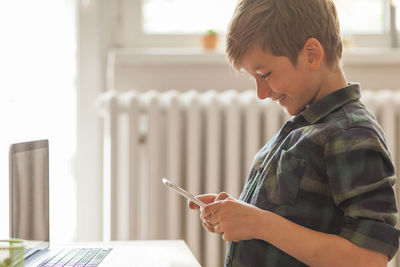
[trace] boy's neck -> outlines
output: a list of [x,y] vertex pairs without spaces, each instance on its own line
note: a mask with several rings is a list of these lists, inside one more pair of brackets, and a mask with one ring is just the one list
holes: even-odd
[[334,70],[330,69],[332,68],[327,67],[322,70],[322,77],[318,92],[316,98],[316,99],[320,99],[325,96],[343,88],[347,86],[348,84],[344,73],[340,65]]

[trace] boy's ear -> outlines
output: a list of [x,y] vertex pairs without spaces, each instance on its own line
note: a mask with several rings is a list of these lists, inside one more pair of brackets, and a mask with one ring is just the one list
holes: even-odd
[[307,63],[309,66],[310,70],[314,71],[318,70],[324,58],[324,52],[323,48],[321,44],[317,39],[313,38],[308,38],[310,39],[307,39],[303,48],[303,52],[306,57]]

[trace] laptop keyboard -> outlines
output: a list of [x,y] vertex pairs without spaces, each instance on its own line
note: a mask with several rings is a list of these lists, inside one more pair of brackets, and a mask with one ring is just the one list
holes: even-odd
[[75,248],[73,249],[64,249],[52,255],[38,265],[38,267],[53,267],[70,266],[87,267],[91,267],[98,266],[107,255],[111,252],[112,248]]

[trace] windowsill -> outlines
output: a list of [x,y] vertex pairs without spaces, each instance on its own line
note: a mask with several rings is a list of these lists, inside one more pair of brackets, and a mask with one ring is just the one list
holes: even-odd
[[366,65],[400,65],[400,48],[350,48],[352,49],[345,50],[343,54],[342,59],[344,65],[361,65],[359,64]]
[[115,53],[115,61],[116,65],[151,65],[155,64],[160,65],[178,65],[182,64],[187,65],[228,65],[224,52],[222,50],[208,51],[198,48],[142,48],[138,49],[134,48],[124,48],[112,51],[111,53]]
[[[142,49],[125,48],[113,50],[110,54],[111,58],[114,55],[115,64],[119,66],[169,65],[228,65],[227,60],[223,51],[222,50],[210,51],[206,51],[199,48],[150,48]],[[344,51],[342,61],[345,66],[350,65],[400,65],[400,49],[380,48],[353,48]]]

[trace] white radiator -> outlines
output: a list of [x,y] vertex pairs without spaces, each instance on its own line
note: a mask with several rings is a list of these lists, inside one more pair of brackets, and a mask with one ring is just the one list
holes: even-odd
[[[278,131],[283,123],[289,118],[278,104],[268,101],[259,101],[254,90],[238,92],[232,90],[223,92],[208,91],[204,92],[191,91],[185,92],[168,91],[164,92],[149,91],[145,92],[132,91],[124,93],[108,92],[102,94],[99,99],[101,113],[104,120],[104,235],[112,240],[141,239],[184,239],[201,264],[206,267],[222,266],[225,255],[225,245],[219,235],[207,233],[202,229],[198,212],[189,210],[185,199],[165,187],[161,181],[161,177],[166,177],[194,194],[225,191],[238,198],[256,152]],[[363,91],[363,100],[384,128],[391,153],[398,169],[400,165],[400,143],[397,137],[399,133],[400,94],[388,91]],[[394,259],[391,266],[396,266]]]

